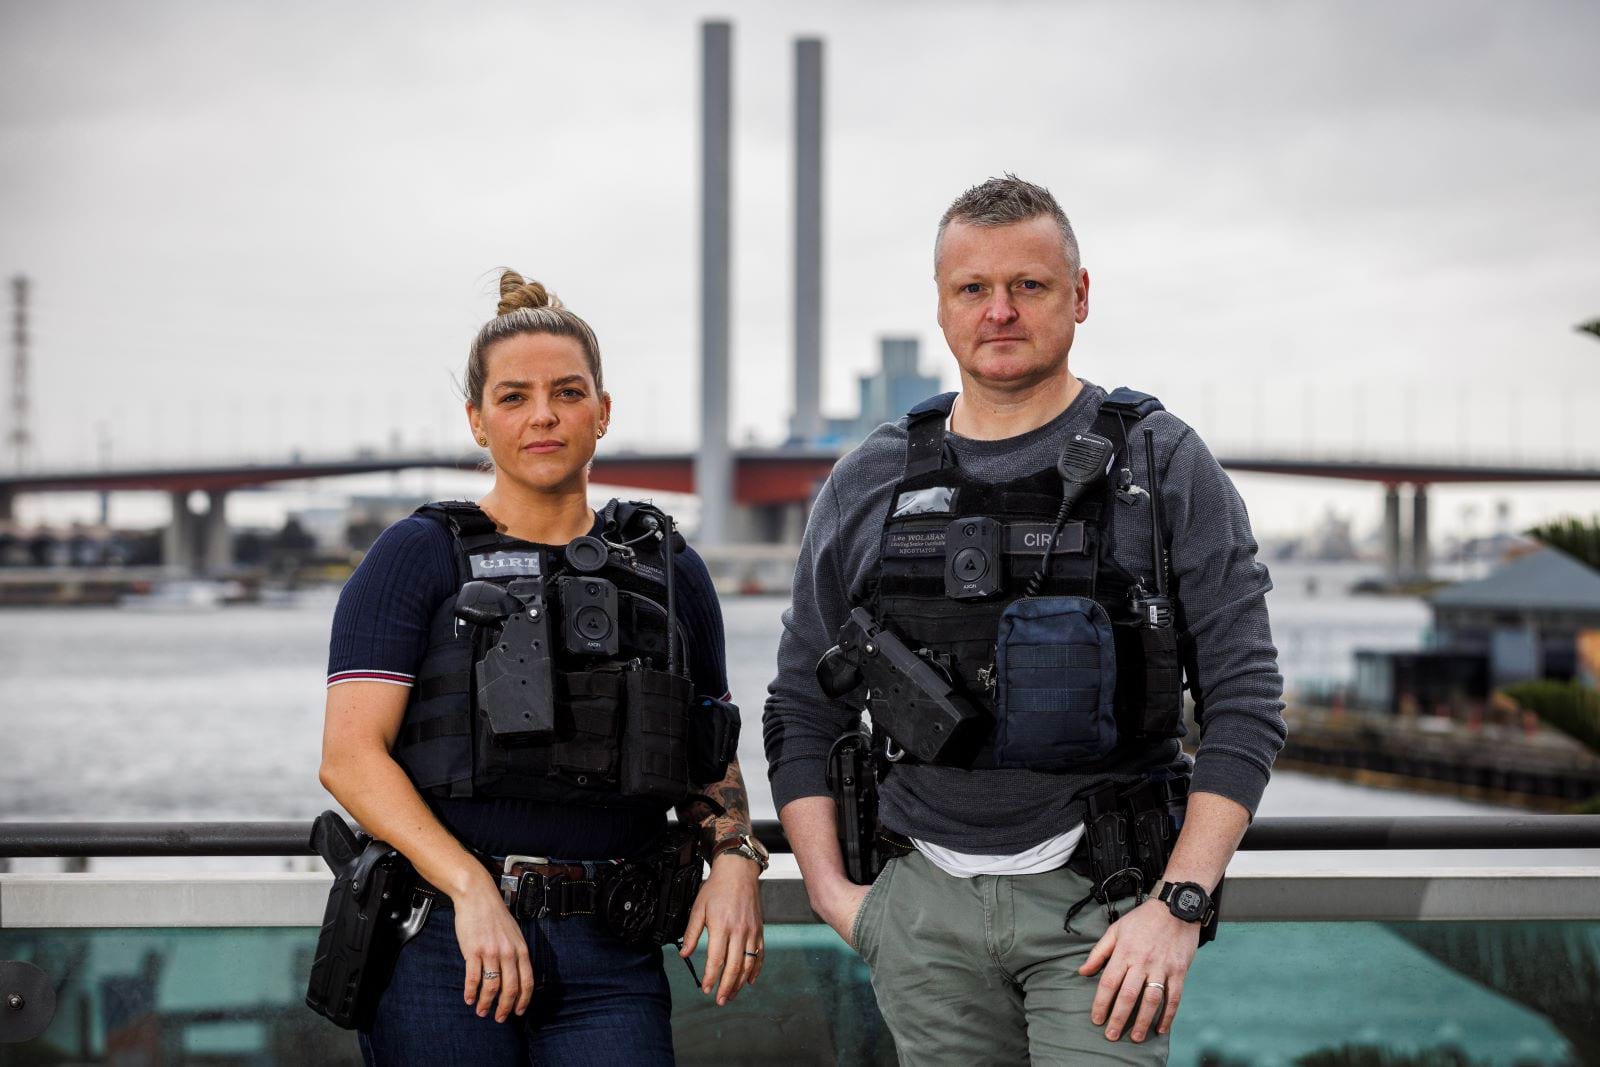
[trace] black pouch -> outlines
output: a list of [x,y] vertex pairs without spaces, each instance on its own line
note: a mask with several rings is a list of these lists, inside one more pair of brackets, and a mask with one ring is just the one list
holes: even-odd
[[688,679],[671,673],[635,667],[623,673],[624,693],[620,791],[624,796],[650,796],[669,802],[681,801],[689,792],[689,773],[686,737],[689,704],[692,698],[692,684]]
[[600,785],[618,780],[618,739],[623,700],[623,682],[620,670],[602,670],[566,673],[558,676],[559,687],[564,696],[558,708],[556,742],[550,746],[550,766],[552,772],[580,786]]
[[1157,627],[1143,626],[1140,630],[1144,664],[1144,696],[1141,716],[1136,728],[1146,737],[1169,738],[1182,735],[1182,674],[1178,656],[1176,631],[1170,626]]
[[1182,676],[1175,628],[1119,623],[1114,626],[1121,683],[1116,694],[1116,714],[1119,732],[1124,736],[1148,739],[1165,739],[1183,736],[1182,715]]
[[1118,738],[1114,702],[1117,674],[1115,640],[1106,611],[1092,599],[1074,596],[1022,598],[1007,606],[1000,620],[996,642],[997,701],[994,746],[996,766],[1057,771],[1100,761],[1115,747]]
[[703,879],[704,868],[697,835],[687,828],[672,826],[642,853],[623,862],[616,874],[604,884],[597,913],[603,926],[624,943],[663,945],[680,941],[686,929],[689,915]]
[[406,859],[385,843],[353,832],[341,816],[329,810],[314,821],[310,843],[335,873],[306,990],[306,1005],[345,1029],[370,1028],[379,999],[390,981],[400,948],[423,927],[432,903],[432,894],[418,892],[415,871]]
[[696,785],[709,785],[719,782],[726,776],[728,764],[736,758],[741,725],[739,708],[730,702],[715,698],[702,697],[689,708],[688,733],[689,778]]

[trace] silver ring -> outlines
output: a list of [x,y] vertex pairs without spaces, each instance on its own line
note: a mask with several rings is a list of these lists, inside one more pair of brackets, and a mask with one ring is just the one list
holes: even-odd
[[759,951],[745,951],[744,954],[747,957],[759,957],[762,953]]
[[1146,988],[1161,990],[1164,994],[1165,988],[1163,983],[1159,982],[1146,982]]
[[482,977],[486,980],[491,979],[497,979],[501,976],[499,971],[484,970]]

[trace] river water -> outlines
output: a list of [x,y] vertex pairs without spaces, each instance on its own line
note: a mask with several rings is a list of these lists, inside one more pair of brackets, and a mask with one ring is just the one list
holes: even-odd
[[[0,613],[0,817],[4,820],[203,820],[308,819],[332,803],[317,781],[328,628],[337,593],[313,590],[282,606],[239,606],[210,611],[168,612],[133,609],[20,609]],[[1350,596],[1343,591],[1359,570],[1325,565],[1275,567],[1277,586],[1270,599],[1275,635],[1290,688],[1346,678],[1354,647],[1414,647],[1429,620],[1426,606],[1417,600]],[[759,718],[786,603],[779,597],[746,597],[724,601],[731,687],[746,716],[740,750],[755,818],[775,817],[765,779]],[[1495,809],[1454,799],[1378,790],[1283,771],[1273,777],[1259,813],[1266,815],[1462,814]],[[1595,863],[1595,853],[1497,853],[1492,862]],[[1247,865],[1305,864],[1311,856],[1241,856]],[[1448,853],[1408,857],[1419,862],[1449,862]],[[1389,853],[1390,865],[1409,858]]]

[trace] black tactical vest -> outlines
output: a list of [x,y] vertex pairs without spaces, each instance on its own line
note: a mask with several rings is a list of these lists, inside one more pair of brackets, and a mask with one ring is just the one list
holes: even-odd
[[[603,538],[611,550],[604,566],[578,573],[563,551],[504,536],[474,503],[448,502],[425,505],[417,512],[448,527],[457,546],[459,584],[486,582],[522,593],[536,587],[545,622],[538,648],[509,648],[513,626],[471,623],[457,616],[462,589],[439,606],[431,620],[428,646],[413,687],[393,754],[420,791],[431,795],[519,797],[557,803],[658,809],[686,798],[697,786],[722,779],[737,744],[737,709],[719,700],[694,697],[683,659],[683,628],[673,621],[678,663],[669,663],[668,563],[663,548],[672,521],[651,507],[612,500],[602,512]],[[533,739],[497,737],[479,688],[485,683],[485,662],[495,655],[502,675],[511,664],[509,683],[550,687],[554,729]],[[567,633],[576,610],[608,604],[616,631],[614,651],[593,652]],[[614,602],[593,596],[602,586],[597,577],[615,588]]]
[[[934,397],[909,412],[906,471],[892,493],[877,564],[853,600],[943,674],[982,715],[964,727],[938,762],[973,768],[1015,767],[1044,771],[1082,770],[1105,760],[1118,745],[1182,736],[1180,674],[1169,636],[1152,644],[1132,601],[1154,581],[1130,573],[1112,557],[1113,538],[1120,486],[1127,491],[1127,429],[1162,406],[1154,397],[1120,388],[1105,399],[1091,429],[1116,447],[1110,477],[1091,487],[1068,513],[1033,596],[1024,589],[1045,558],[1063,499],[1062,478],[1053,466],[996,484],[977,480],[960,469],[945,445],[945,429],[955,393]],[[867,708],[893,698],[892,692],[872,690]],[[1149,507],[1149,496],[1127,495],[1133,506]]]

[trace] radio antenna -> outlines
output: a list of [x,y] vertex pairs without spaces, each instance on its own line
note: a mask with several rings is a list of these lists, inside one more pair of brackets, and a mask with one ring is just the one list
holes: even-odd
[[1146,428],[1143,432],[1146,454],[1147,477],[1151,510],[1151,544],[1157,596],[1167,597],[1167,561],[1162,528],[1163,518],[1160,501],[1161,490],[1158,480],[1152,429]]

